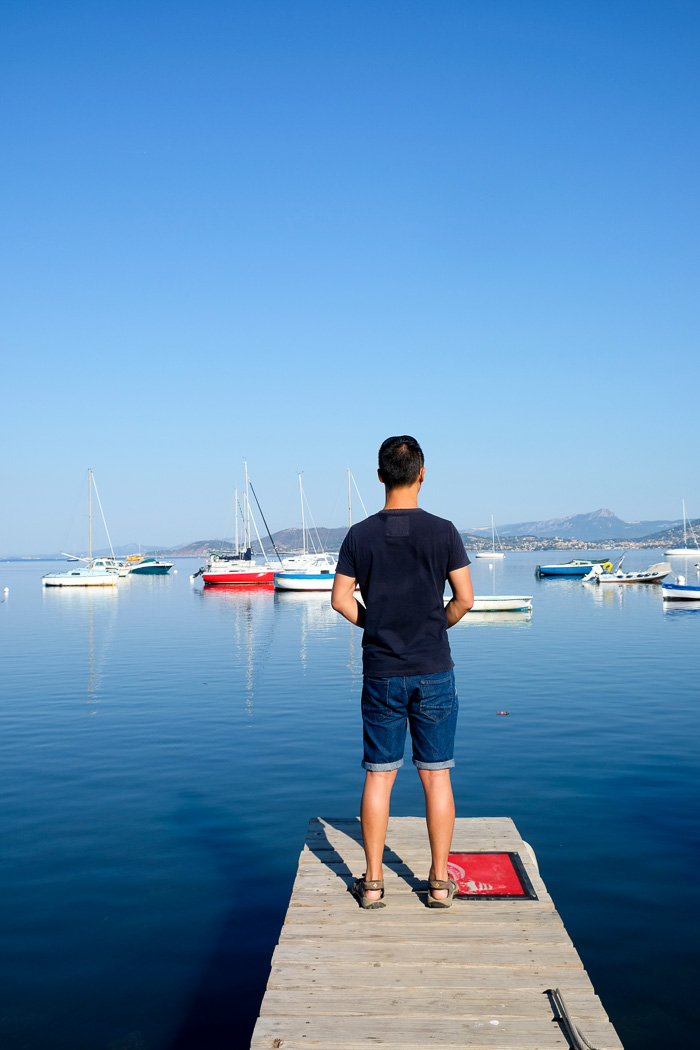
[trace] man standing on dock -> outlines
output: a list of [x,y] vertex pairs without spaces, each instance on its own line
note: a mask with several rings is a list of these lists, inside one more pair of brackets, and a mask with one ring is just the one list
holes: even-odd
[[[429,877],[428,907],[450,907],[456,886],[446,870],[456,814],[449,771],[454,765],[454,740],[458,707],[447,629],[457,623],[474,603],[466,550],[454,525],[419,508],[417,500],[425,475],[423,452],[414,438],[406,435],[386,439],[379,449],[379,480],[385,485],[385,508],[349,529],[340,551],[332,595],[332,607],[356,626],[363,628],[363,680],[362,703],[365,782],[361,805],[361,823],[367,870],[351,889],[363,909],[385,907],[382,862],[393,783],[403,759],[407,721],[410,728],[414,761],[423,785],[432,861]],[[454,595],[445,607],[443,597],[446,580]],[[353,595],[358,584],[364,606]]]

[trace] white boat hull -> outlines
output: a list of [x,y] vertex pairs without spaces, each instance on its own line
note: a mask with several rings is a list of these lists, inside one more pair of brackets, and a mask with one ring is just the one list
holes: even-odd
[[532,607],[532,598],[529,596],[474,596],[474,604],[469,612],[501,612],[530,611]]
[[[497,595],[489,596],[478,596],[474,597],[474,603],[467,616],[472,613],[501,612],[529,612],[532,608],[532,596]],[[451,600],[448,595],[444,599],[445,605]]]
[[662,584],[662,596],[664,600],[671,601],[696,601],[700,602],[700,586],[696,586],[675,584]]
[[50,574],[42,578],[43,587],[74,587],[97,586],[116,586],[118,577],[115,572],[94,573],[92,574],[76,572],[63,574]]
[[489,552],[482,551],[480,552],[476,552],[475,557],[478,559],[501,559],[505,557],[505,553],[501,552],[487,551]]
[[319,574],[315,573],[288,573],[282,572],[274,574],[274,584],[275,590],[282,591],[332,591],[335,573],[331,572]]
[[693,549],[689,548],[672,548],[664,551],[664,556],[679,557],[683,557],[688,558],[693,557],[697,557],[700,552],[697,548]]

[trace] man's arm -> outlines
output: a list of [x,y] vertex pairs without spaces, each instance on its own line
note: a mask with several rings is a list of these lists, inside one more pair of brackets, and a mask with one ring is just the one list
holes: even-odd
[[331,597],[331,604],[333,609],[342,615],[353,624],[359,627],[364,627],[365,617],[365,608],[357,602],[354,596],[356,582],[354,578],[342,575],[336,572]]
[[454,595],[445,607],[448,628],[454,626],[472,607],[474,603],[474,597],[472,584],[468,566],[448,572],[448,581]]

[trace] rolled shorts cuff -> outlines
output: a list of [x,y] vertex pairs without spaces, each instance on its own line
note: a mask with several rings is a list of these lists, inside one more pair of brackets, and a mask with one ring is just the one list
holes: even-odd
[[437,770],[453,768],[455,764],[454,758],[443,762],[430,763],[419,761],[414,758],[413,761],[415,765],[418,769],[431,770]]
[[401,767],[404,763],[403,757],[401,759],[393,762],[385,763],[371,763],[363,760],[361,764],[364,769],[368,771],[374,771],[378,772],[393,771]]

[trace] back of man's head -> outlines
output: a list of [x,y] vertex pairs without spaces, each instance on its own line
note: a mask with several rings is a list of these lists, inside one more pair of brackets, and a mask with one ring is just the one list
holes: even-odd
[[382,444],[379,450],[378,463],[379,471],[382,480],[388,489],[413,485],[419,478],[420,472],[424,465],[424,456],[421,448],[416,439],[408,435],[389,437]]

